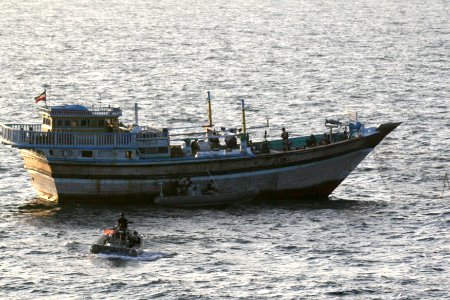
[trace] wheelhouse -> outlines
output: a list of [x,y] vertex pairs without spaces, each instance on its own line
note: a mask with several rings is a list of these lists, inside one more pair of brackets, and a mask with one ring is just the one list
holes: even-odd
[[88,109],[87,107],[80,105],[65,105],[61,106],[56,106],[41,108],[39,112],[42,120],[42,132],[119,132],[119,117],[122,116],[122,112],[120,108],[116,107],[104,107]]
[[119,121],[123,111],[117,107],[106,107],[90,108],[80,105],[63,105],[41,108],[39,111],[42,124],[1,124],[2,142],[23,149],[33,150],[43,154],[48,158],[65,159],[102,160],[157,159],[171,157],[169,133],[167,129],[159,129],[135,125],[126,126]]

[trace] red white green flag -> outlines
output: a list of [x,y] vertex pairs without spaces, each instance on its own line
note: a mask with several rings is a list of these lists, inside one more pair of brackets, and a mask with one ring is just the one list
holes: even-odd
[[46,101],[46,90],[43,91],[45,92],[43,92],[39,95],[36,97],[35,98],[35,103],[39,103],[37,102],[44,100],[42,101]]

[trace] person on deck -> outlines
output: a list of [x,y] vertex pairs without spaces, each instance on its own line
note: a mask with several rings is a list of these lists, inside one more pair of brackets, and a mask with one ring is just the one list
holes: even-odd
[[228,150],[230,151],[237,148],[237,139],[235,135],[231,136],[229,136],[225,139],[227,151]]
[[107,131],[108,133],[112,133],[113,131],[113,124],[109,122],[107,122]]
[[200,149],[200,147],[198,143],[198,139],[196,139],[191,143],[190,147],[191,145],[191,150],[194,157]]
[[324,133],[322,140],[320,143],[321,145],[325,145],[329,144],[329,140],[328,135],[327,133]]
[[213,130],[212,133],[212,137],[209,138],[209,141],[211,146],[213,150],[220,149],[220,143],[219,139],[215,130]]
[[287,151],[290,150],[289,139],[289,135],[287,131],[286,131],[284,127],[283,126],[281,136],[283,144],[283,151]]
[[317,142],[315,137],[312,133],[310,137],[307,141],[307,146],[310,147],[315,147],[317,144]]

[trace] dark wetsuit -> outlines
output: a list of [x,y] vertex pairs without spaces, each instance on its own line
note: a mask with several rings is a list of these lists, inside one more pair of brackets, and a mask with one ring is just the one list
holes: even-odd
[[289,136],[288,132],[283,129],[281,136],[283,144],[283,150],[286,151],[290,150],[289,137]]
[[191,143],[190,147],[191,145],[191,150],[193,155],[195,156],[200,149],[200,148],[199,144],[197,140],[195,140]]
[[125,217],[121,216],[117,221],[117,222],[119,229],[123,229],[126,230],[128,225],[128,221]]

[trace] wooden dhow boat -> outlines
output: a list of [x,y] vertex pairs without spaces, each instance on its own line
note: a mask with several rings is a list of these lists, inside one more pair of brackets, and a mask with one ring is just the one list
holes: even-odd
[[212,122],[210,97],[208,92],[209,123],[202,138],[192,144],[195,137],[179,139],[171,138],[171,129],[166,128],[158,129],[138,125],[136,105],[135,125],[124,127],[119,120],[123,110],[116,107],[102,107],[90,108],[79,105],[46,106],[39,109],[42,124],[0,124],[2,143],[19,149],[35,189],[41,197],[56,201],[75,200],[79,201],[120,200],[127,202],[141,200],[151,202],[160,194],[160,184],[164,183],[164,194],[175,196],[179,177],[187,177],[202,189],[206,186],[212,176],[220,182],[221,188],[229,193],[239,193],[251,188],[258,191],[256,199],[277,197],[298,198],[326,198],[386,136],[401,123],[387,123],[374,127],[367,127],[356,121],[343,122],[327,120],[326,125],[329,134],[320,133],[315,135],[271,140],[264,139],[250,144],[249,134],[246,128],[244,105],[242,100],[242,131],[216,129]]

